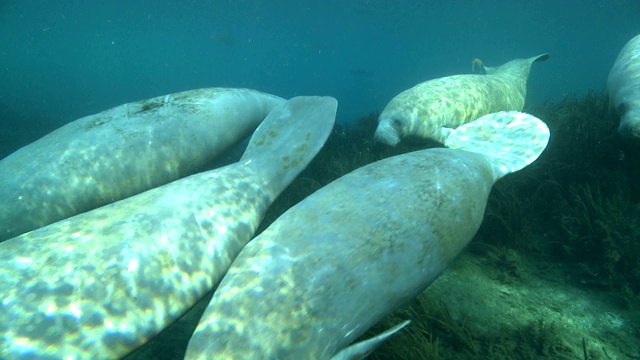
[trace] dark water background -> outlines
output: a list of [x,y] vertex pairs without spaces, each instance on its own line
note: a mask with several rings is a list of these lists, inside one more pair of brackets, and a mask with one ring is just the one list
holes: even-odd
[[471,71],[471,60],[478,56],[488,65],[497,65],[512,59],[550,52],[550,61],[535,65],[530,78],[528,102],[535,103],[602,88],[614,59],[624,43],[640,31],[640,0],[432,1],[335,1],[281,0],[263,1],[229,0],[190,1],[148,0],[126,1],[34,0],[0,0],[0,157],[70,121],[123,103],[194,88],[216,86],[253,88],[287,97],[298,95],[333,95],[340,101],[338,121],[345,123],[382,108],[397,93],[427,79]]

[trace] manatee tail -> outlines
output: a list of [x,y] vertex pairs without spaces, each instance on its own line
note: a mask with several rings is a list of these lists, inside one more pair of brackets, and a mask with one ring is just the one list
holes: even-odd
[[445,145],[450,148],[459,149],[483,154],[490,162],[494,171],[494,176],[496,180],[507,174],[520,170],[537,159],[542,152],[547,146],[550,134],[549,130],[545,123],[533,116],[522,112],[512,111],[510,112],[499,112],[486,115],[474,121],[461,126],[452,131],[446,140]]
[[505,66],[515,66],[523,73],[520,75],[527,79],[528,77],[532,63],[546,61],[551,56],[547,53],[542,54],[525,59],[519,59],[513,60],[500,66],[492,67],[481,65],[481,70],[482,68],[484,74],[489,74],[487,75],[495,74],[501,71],[505,71]]
[[330,134],[334,124],[337,108],[337,100],[331,97],[319,97],[296,97],[274,108],[254,132],[244,153],[239,162],[248,166],[252,166],[268,182],[277,196],[308,164],[322,147]]
[[544,53],[539,55],[528,58],[521,62],[520,63],[520,71],[522,72],[522,76],[526,79],[528,78],[532,64],[536,62],[542,62],[547,60],[551,56],[547,53]]
[[543,53],[545,54],[542,54],[528,58],[527,61],[531,64],[538,62],[546,61],[551,56],[547,53]]

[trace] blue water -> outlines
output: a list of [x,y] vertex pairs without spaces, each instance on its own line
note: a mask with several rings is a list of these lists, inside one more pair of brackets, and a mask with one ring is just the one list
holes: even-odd
[[123,103],[199,87],[248,87],[287,97],[298,95],[332,95],[339,99],[338,122],[348,122],[374,111],[380,111],[395,94],[424,80],[453,74],[471,72],[471,59],[479,57],[489,66],[549,51],[551,60],[534,65],[529,82],[529,104],[603,88],[610,67],[623,44],[640,31],[640,0],[436,1],[279,0],[265,1],[214,0],[198,1],[138,0],[134,1],[0,0],[0,147],[15,149],[70,121]]

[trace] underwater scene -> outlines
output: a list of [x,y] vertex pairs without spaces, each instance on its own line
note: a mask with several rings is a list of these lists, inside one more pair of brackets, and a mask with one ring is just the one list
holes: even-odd
[[634,0],[444,1],[372,0],[363,1],[199,0],[180,1],[0,0],[0,359],[640,359],[640,2]]

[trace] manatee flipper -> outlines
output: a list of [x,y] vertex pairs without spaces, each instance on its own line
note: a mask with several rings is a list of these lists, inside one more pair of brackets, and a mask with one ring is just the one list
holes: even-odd
[[385,341],[410,323],[410,319],[403,322],[393,327],[374,337],[351,345],[342,350],[331,358],[331,360],[340,360],[363,359],[371,353]]
[[536,160],[546,147],[550,134],[549,130],[545,123],[533,116],[522,112],[513,111],[509,112],[499,112],[486,115],[470,123],[463,125],[452,131],[446,140],[445,147],[464,150],[483,154],[490,162],[494,171],[494,175],[496,180],[507,174],[521,169]]
[[273,109],[255,132],[241,161],[221,168],[196,174],[99,208],[62,220],[0,243],[0,359],[40,358],[57,359],[119,359],[152,338],[183,314],[218,283],[240,251],[252,237],[270,204],[297,174],[303,170],[321,148],[334,126],[337,101],[328,97],[302,97],[289,100]]

